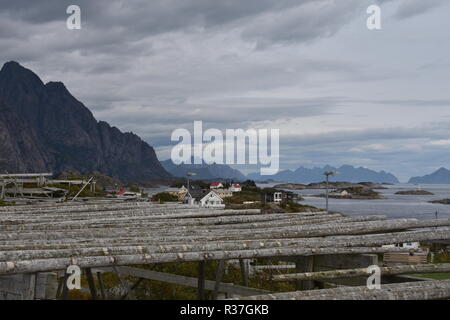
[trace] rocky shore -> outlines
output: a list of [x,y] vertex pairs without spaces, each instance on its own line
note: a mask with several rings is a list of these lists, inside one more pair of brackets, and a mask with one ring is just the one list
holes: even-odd
[[424,190],[402,190],[395,193],[397,195],[434,195],[434,194],[428,191]]

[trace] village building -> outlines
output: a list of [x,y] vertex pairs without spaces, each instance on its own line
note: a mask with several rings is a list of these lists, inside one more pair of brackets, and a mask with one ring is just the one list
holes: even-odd
[[232,184],[230,188],[228,189],[231,190],[233,192],[238,192],[242,191],[242,189],[240,185],[241,184]]
[[230,189],[214,189],[213,191],[220,197],[223,199],[228,197],[232,197],[233,195],[233,191]]
[[217,189],[222,188],[224,187],[222,183],[220,182],[213,182],[212,184],[211,182],[210,189]]
[[276,190],[277,191],[272,191],[266,192],[261,195],[261,201],[264,203],[271,203],[269,202],[278,203],[296,200],[296,195],[292,192]]
[[193,205],[197,205],[201,207],[210,208],[224,208],[223,199],[214,191],[193,190],[189,190],[185,195],[184,202]]
[[164,192],[168,193],[172,195],[177,196],[178,200],[180,201],[184,200],[184,198],[186,194],[188,191],[188,189],[183,185],[182,187],[178,188],[170,187],[172,188],[167,188]]

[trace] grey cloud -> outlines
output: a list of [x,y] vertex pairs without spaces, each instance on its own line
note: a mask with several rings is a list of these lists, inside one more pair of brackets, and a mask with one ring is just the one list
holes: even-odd
[[449,3],[444,0],[403,0],[400,5],[396,12],[395,16],[400,19],[405,19],[409,18],[425,13],[442,5]]
[[296,7],[276,12],[270,12],[257,18],[248,25],[244,27],[243,33],[243,37],[249,39],[255,39],[258,43],[259,47],[264,47],[270,43],[289,42],[297,42],[310,41],[322,37],[328,37],[333,35],[344,25],[352,19],[364,6],[364,1],[344,0],[337,2],[325,0],[318,0],[318,1],[302,3]]

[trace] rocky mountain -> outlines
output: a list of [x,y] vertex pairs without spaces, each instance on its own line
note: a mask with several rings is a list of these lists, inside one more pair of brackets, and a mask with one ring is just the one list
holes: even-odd
[[412,177],[408,182],[408,183],[413,184],[450,184],[450,170],[449,170],[445,168],[441,168],[430,174],[420,177]]
[[55,173],[74,170],[83,173],[97,171],[125,181],[142,181],[158,178],[170,177],[169,173],[161,166],[152,147],[132,133],[124,133],[106,123],[95,119],[89,109],[71,95],[62,82],[49,82],[44,84],[38,76],[16,62],[7,62],[0,71],[0,172],[38,172],[51,171]]
[[331,177],[330,180],[335,181],[360,182],[391,183],[399,183],[398,179],[393,175],[384,171],[377,172],[366,168],[360,167],[357,168],[350,165],[344,165],[338,168],[330,166],[326,166],[322,168],[317,167],[311,168],[300,167],[294,171],[290,170],[284,170],[272,176],[261,176],[257,173],[248,174],[248,179],[259,180],[266,180],[269,178],[276,181],[299,183],[308,183],[324,181],[325,178],[323,174],[326,171],[338,171],[339,173]]
[[176,165],[170,160],[161,161],[161,163],[166,170],[174,176],[179,177],[186,177],[187,173],[191,172],[196,174],[192,177],[193,179],[204,180],[219,179],[217,178],[226,179],[237,180],[242,181],[247,179],[239,170],[234,169],[227,165],[221,164],[213,164],[209,165],[204,162],[201,164],[184,164]]

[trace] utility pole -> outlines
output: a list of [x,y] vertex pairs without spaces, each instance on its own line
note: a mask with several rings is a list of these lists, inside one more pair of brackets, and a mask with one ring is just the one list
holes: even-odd
[[328,212],[329,208],[328,201],[329,203],[329,194],[328,196],[329,191],[328,187],[329,177],[331,175],[333,175],[337,173],[337,171],[327,171],[323,173],[326,177],[326,212]]
[[189,193],[190,187],[190,182],[189,177],[191,176],[195,176],[196,174],[197,173],[189,172],[187,174],[187,188]]

